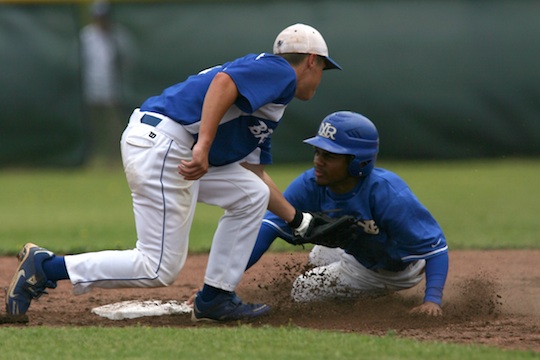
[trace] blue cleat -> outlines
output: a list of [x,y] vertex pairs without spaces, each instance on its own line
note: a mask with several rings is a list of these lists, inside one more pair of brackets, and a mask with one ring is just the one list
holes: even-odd
[[238,296],[234,292],[221,294],[211,301],[209,302],[205,302],[199,297],[200,291],[195,297],[192,315],[192,321],[211,321],[209,322],[220,321],[251,320],[255,318],[267,314],[270,310],[270,306],[263,304],[244,304]]
[[8,315],[22,315],[26,313],[32,300],[38,298],[46,293],[45,288],[56,288],[56,282],[48,281],[43,271],[42,265],[45,260],[53,258],[55,255],[51,252],[32,243],[27,243],[19,253],[18,256],[19,262],[18,267],[6,293],[6,311]]

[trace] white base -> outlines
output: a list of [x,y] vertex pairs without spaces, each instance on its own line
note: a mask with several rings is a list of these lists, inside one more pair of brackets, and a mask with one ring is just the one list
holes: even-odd
[[91,312],[97,315],[113,320],[132,319],[147,316],[157,316],[188,313],[191,313],[192,309],[192,305],[188,305],[186,301],[180,303],[174,300],[163,302],[160,300],[153,300],[143,301],[133,300],[131,301],[125,301],[106,305],[98,307],[92,309]]

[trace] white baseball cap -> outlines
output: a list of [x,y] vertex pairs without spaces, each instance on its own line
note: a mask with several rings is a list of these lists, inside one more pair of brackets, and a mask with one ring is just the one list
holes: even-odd
[[326,69],[338,69],[342,70],[342,67],[329,57],[328,48],[324,39],[320,33],[314,28],[308,25],[297,23],[286,28],[276,37],[273,48],[273,54],[280,54],[294,53],[305,54],[315,54],[324,57],[326,61]]

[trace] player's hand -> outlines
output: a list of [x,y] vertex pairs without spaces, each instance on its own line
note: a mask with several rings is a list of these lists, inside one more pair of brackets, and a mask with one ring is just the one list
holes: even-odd
[[192,290],[192,294],[191,295],[186,302],[187,305],[193,306],[194,304],[195,299],[196,295],[200,290],[201,289],[197,288]]
[[183,176],[187,180],[196,180],[200,178],[207,173],[209,165],[208,160],[208,151],[202,149],[196,144],[193,149],[192,154],[192,158],[190,161],[182,160],[178,168],[179,170],[179,174]]
[[443,314],[442,308],[437,304],[432,302],[427,301],[421,305],[414,308],[410,310],[410,314],[419,315],[426,315],[436,317],[442,316]]

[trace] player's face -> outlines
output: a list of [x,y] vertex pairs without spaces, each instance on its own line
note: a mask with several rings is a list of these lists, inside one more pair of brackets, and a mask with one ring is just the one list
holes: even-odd
[[322,77],[323,71],[326,65],[323,58],[316,55],[311,55],[306,58],[306,62],[304,67],[302,67],[302,71],[297,72],[297,87],[295,97],[299,99],[304,101],[309,100],[314,96],[317,89],[321,81]]
[[317,185],[327,186],[335,193],[345,193],[354,189],[358,179],[350,175],[348,171],[348,166],[351,159],[351,155],[344,155],[332,153],[314,146],[314,167]]

